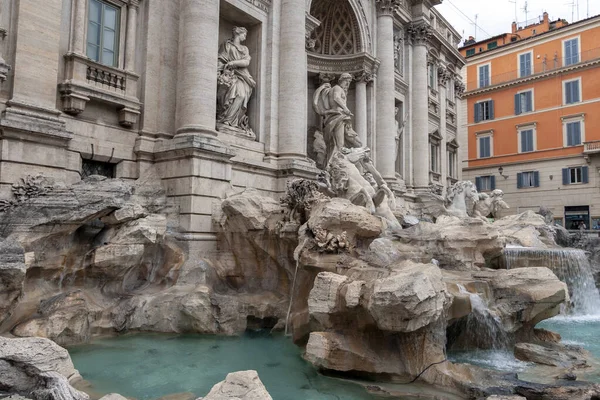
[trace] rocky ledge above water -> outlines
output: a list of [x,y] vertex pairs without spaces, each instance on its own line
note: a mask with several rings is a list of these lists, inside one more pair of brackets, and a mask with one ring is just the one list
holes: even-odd
[[0,217],[0,286],[0,332],[22,337],[43,336],[63,345],[86,342],[95,334],[134,331],[240,334],[249,328],[285,329],[305,351],[305,358],[323,371],[401,382],[418,381],[444,387],[462,395],[471,393],[486,394],[489,387],[515,388],[514,379],[472,366],[454,364],[445,359],[448,346],[464,347],[478,330],[468,331],[470,318],[477,312],[475,300],[482,302],[511,347],[516,342],[535,342],[534,325],[555,315],[569,296],[566,286],[548,268],[490,269],[507,244],[546,247],[555,246],[553,229],[541,217],[530,212],[489,223],[480,218],[458,217],[452,213],[436,215],[435,222],[421,221],[404,230],[348,200],[323,196],[313,182],[301,181],[291,185],[283,204],[249,189],[215,202],[213,218],[219,229],[219,252],[201,253],[180,238],[177,219],[157,177],[150,172],[135,182],[92,177],[69,187],[47,181],[37,195],[6,207]]

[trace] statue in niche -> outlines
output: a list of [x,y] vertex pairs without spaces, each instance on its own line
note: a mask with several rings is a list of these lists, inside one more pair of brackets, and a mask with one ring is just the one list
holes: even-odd
[[394,65],[396,70],[402,75],[403,73],[403,66],[404,44],[404,39],[401,31],[394,35]]
[[217,130],[255,139],[256,135],[249,125],[247,110],[248,103],[256,84],[248,69],[251,59],[248,48],[242,44],[247,38],[247,29],[243,27],[236,27],[232,29],[233,37],[222,43],[219,49],[218,60],[217,118]]
[[399,107],[395,107],[395,122],[396,134],[395,138],[396,142],[396,154],[395,159],[398,170],[399,162],[401,159],[401,150],[400,145],[405,127],[407,121],[408,115],[405,115],[401,123],[398,119]]
[[353,78],[349,73],[342,73],[336,85],[332,87],[330,83],[325,83],[316,90],[313,100],[313,110],[322,117],[323,133],[326,146],[325,171],[329,179],[323,181],[328,185],[327,191],[336,196],[346,198],[354,204],[366,207],[373,213],[384,218],[392,229],[402,229],[393,213],[396,207],[395,197],[380,174],[374,166],[370,156],[370,149],[363,146],[353,128],[351,119],[353,115],[347,106],[347,91]]

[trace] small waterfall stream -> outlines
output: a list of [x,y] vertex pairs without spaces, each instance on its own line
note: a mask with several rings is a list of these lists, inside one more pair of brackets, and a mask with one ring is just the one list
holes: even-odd
[[504,350],[509,349],[510,341],[502,325],[500,318],[492,313],[485,302],[479,294],[468,292],[464,285],[458,284],[459,292],[468,295],[471,303],[471,312],[467,318],[466,327],[466,331],[473,334],[470,338],[473,346],[477,348],[490,348],[494,350]]
[[561,280],[566,283],[569,289],[571,300],[571,306],[567,313],[574,315],[600,315],[600,293],[595,284],[587,254],[582,250],[574,249],[543,249],[511,246],[504,249],[505,260],[508,269],[529,266],[544,266],[550,268],[557,276]]

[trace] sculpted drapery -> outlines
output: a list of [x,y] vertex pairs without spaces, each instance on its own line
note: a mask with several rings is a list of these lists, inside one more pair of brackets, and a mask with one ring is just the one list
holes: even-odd
[[246,41],[247,31],[244,27],[234,27],[232,38],[221,44],[218,57],[218,72],[217,111],[217,130],[222,131],[227,131],[254,139],[255,135],[248,122],[247,109],[249,101],[256,84],[248,69],[251,59],[248,48],[240,43]]

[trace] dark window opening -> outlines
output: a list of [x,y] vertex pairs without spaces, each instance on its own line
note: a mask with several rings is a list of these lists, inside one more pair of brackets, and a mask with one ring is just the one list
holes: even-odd
[[82,162],[82,178],[88,177],[92,175],[97,175],[104,176],[110,178],[115,178],[115,164],[104,162],[83,159]]

